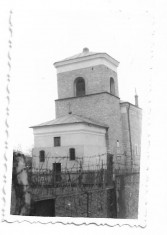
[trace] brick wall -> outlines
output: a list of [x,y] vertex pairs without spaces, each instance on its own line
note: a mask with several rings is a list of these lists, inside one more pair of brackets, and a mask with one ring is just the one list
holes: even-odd
[[120,151],[123,151],[121,145],[122,147],[122,132],[120,107],[119,98],[115,97],[108,93],[104,92],[104,93],[95,94],[82,97],[78,97],[70,98],[66,99],[56,100],[56,117],[59,117],[68,114],[69,110],[69,102],[70,104],[72,113],[96,120],[97,121],[105,124],[109,126],[108,133],[108,139],[109,149],[112,153],[116,153],[116,141],[119,140],[120,142]]
[[92,94],[106,91],[110,93],[110,77],[113,77],[115,84],[115,95],[119,97],[118,89],[118,85],[117,76],[116,72],[115,72],[108,68],[104,65],[97,65],[99,66],[90,67],[61,73],[60,72],[57,76],[58,90],[58,98],[60,99],[64,98],[73,97],[75,96],[74,87],[74,82],[77,77],[83,77],[85,80],[86,90],[86,94]]

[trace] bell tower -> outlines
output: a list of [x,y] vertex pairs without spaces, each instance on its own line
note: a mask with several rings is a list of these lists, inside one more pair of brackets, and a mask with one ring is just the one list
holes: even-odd
[[54,65],[57,70],[58,98],[55,102],[56,102],[56,118],[69,114],[69,104],[70,106],[70,113],[71,113],[102,122],[103,123],[109,126],[107,138],[108,146],[108,151],[114,153],[116,150],[116,144],[118,140],[121,146],[122,137],[121,132],[121,128],[120,103],[118,85],[117,73],[117,69],[119,62],[110,56],[106,53],[100,53],[90,52],[88,48],[84,48],[82,52],[78,54],[58,62],[55,62]]
[[[105,53],[96,53],[90,52],[88,48],[84,48],[82,52],[74,56],[70,57],[58,62],[54,63],[54,65],[57,69],[58,93],[58,99],[73,97],[77,96],[77,92],[80,87],[85,85],[85,91],[84,95],[88,95],[96,93],[105,92],[111,93],[113,95],[119,97],[118,86],[117,73],[117,69],[119,62],[114,59]],[[77,80],[78,78],[78,82],[76,82]]]

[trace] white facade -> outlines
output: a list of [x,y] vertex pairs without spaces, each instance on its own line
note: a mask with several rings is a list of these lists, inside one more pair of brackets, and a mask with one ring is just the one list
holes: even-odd
[[90,52],[88,48],[84,48],[82,53],[80,53],[71,57],[65,59],[61,61],[55,62],[54,65],[57,69],[57,73],[60,73],[75,70],[90,67],[103,64],[105,65],[112,70],[116,72],[117,72],[117,68],[119,64],[119,62],[110,56],[106,53],[98,53]]
[[[107,151],[106,144],[106,129],[102,127],[95,126],[85,123],[74,123],[72,124],[68,124],[45,126],[41,126],[33,128],[34,132],[34,138],[33,161],[33,168],[48,169],[52,170],[53,166],[53,163],[61,163],[61,169],[71,169],[73,166],[73,170],[79,170],[80,165],[81,163],[84,170],[88,168],[93,170],[96,165],[103,166],[105,167],[106,163],[106,155]],[[75,160],[70,160],[69,152],[71,148],[75,149]],[[40,163],[40,152],[41,150],[45,151],[45,161]],[[54,146],[54,137],[60,137],[60,146]]]
[[55,65],[57,69],[57,73],[67,72],[71,71],[75,69],[81,69],[94,66],[100,65],[102,64],[116,72],[117,72],[117,68],[118,64],[111,63],[111,60],[110,62],[105,54],[103,56],[102,54],[100,58],[99,55],[95,57],[95,56],[92,58],[86,58],[86,60],[82,60],[80,61],[74,60],[73,63],[66,62],[60,63],[55,63]]

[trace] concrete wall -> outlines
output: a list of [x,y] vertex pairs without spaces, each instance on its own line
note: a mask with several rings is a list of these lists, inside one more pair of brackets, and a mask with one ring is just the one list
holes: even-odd
[[97,65],[97,66],[80,69],[75,70],[66,72],[60,73],[57,74],[58,94],[58,98],[61,99],[65,98],[74,97],[75,95],[74,82],[77,77],[83,77],[85,80],[86,95],[91,94],[102,92],[107,91],[105,92],[110,92],[110,78],[111,76],[114,80],[115,84],[115,95],[119,97],[118,88],[117,73],[113,71],[104,65]]
[[[34,168],[52,170],[53,165],[52,164],[56,162],[57,163],[61,163],[61,167],[63,172],[64,171],[68,168],[70,172],[71,170],[76,171],[80,169],[80,164],[82,164],[82,169],[85,170],[94,170],[98,169],[103,166],[103,168],[106,168],[106,154],[103,153],[99,158],[99,155],[100,151],[105,151],[103,148],[99,149],[96,147],[93,148],[94,152],[92,152],[92,156],[90,155],[86,155],[85,157],[84,150],[85,150],[83,146],[72,146],[75,148],[76,154],[76,160],[70,160],[69,157],[69,146],[65,147],[49,148],[34,148],[33,151],[33,166]],[[44,163],[39,161],[39,151],[44,149],[47,158]],[[92,149],[92,147],[91,146],[86,148],[87,153],[91,154],[90,153]],[[98,149],[99,151],[97,154]]]
[[[55,162],[60,162],[62,165],[62,171],[66,167],[70,169],[76,167],[75,171],[78,170],[80,166],[81,161],[84,169],[85,169],[89,166],[92,170],[96,164],[106,164],[106,151],[107,153],[106,147],[105,134],[106,130],[103,128],[91,126],[91,127],[85,124],[74,124],[76,125],[70,124],[72,125],[67,125],[47,127],[39,127],[34,129],[34,139],[35,147],[33,150],[33,167],[43,169],[52,169],[52,164]],[[75,148],[76,154],[76,161],[70,161],[69,156],[69,148]],[[46,161],[41,163],[40,164],[39,157],[39,153],[41,150],[45,150]],[[61,137],[61,146],[54,147],[54,140],[53,142],[54,137]],[[104,154],[101,157],[99,163],[99,154]],[[98,157],[91,157],[96,156]]]
[[80,115],[89,118],[91,118],[104,124],[108,125],[109,129],[108,130],[108,136],[106,136],[106,140],[108,143],[110,152],[113,153],[117,154],[117,148],[116,144],[118,139],[120,143],[120,150],[121,154],[123,152],[122,145],[122,127],[121,122],[120,103],[119,98],[115,97],[108,93],[99,93],[101,94],[87,95],[89,96],[70,98],[66,99],[56,100],[56,117],[60,117],[65,115],[68,114],[69,110],[69,102],[71,106],[71,110],[73,114]]
[[75,144],[76,145],[92,145],[105,146],[105,135],[106,131],[105,128],[99,127],[98,127],[91,125],[79,123],[73,123],[75,124],[57,125],[38,127],[34,128],[34,146],[37,147],[53,147],[54,145],[53,138],[56,137],[62,137],[61,140],[61,146],[70,146]]

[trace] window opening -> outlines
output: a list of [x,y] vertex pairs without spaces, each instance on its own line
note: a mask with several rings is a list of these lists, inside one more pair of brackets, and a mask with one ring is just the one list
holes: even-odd
[[61,145],[61,141],[60,137],[54,137],[54,147],[57,147]]
[[76,96],[78,97],[86,95],[85,94],[85,80],[82,78],[77,78],[75,82],[76,89],[75,87],[76,91]]
[[39,153],[40,162],[45,162],[45,151],[43,150],[42,149]]
[[110,79],[110,93],[114,95],[115,95],[115,85],[114,80],[111,76]]
[[75,155],[75,149],[74,148],[70,148],[69,151],[70,160],[75,160],[76,156]]
[[138,155],[138,145],[136,143],[135,148],[135,155]]
[[53,168],[54,182],[60,182],[61,180],[61,163],[53,163]]

